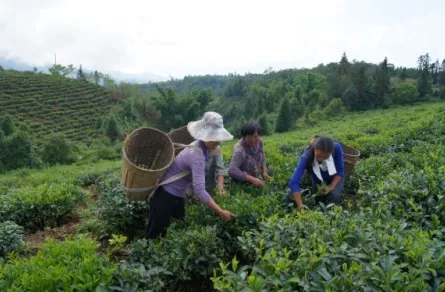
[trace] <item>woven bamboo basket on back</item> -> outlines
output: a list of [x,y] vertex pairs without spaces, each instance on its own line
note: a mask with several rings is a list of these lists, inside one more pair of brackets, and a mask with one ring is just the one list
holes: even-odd
[[125,140],[123,148],[123,165],[121,171],[121,184],[126,192],[126,196],[130,199],[135,200],[147,200],[151,192],[150,190],[143,190],[151,187],[155,187],[165,173],[173,162],[174,158],[174,148],[171,139],[164,133],[159,130],[152,128],[139,128],[132,132]]
[[[183,126],[183,127],[176,129],[173,130],[167,134],[169,136],[173,143],[188,145],[191,143],[195,141],[195,140],[190,134],[187,128],[187,126]],[[184,148],[179,147],[175,147],[175,156],[177,156]]]
[[344,167],[345,177],[348,177],[352,172],[354,168],[358,163],[360,158],[360,152],[359,150],[346,145],[342,144],[344,164]]

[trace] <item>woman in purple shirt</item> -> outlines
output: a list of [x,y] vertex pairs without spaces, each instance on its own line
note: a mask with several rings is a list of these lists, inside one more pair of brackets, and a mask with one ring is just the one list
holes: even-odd
[[178,219],[184,219],[185,215],[184,199],[188,188],[191,184],[194,192],[200,201],[219,214],[222,220],[227,221],[233,219],[236,215],[219,207],[214,201],[206,190],[205,177],[205,167],[209,151],[214,149],[219,145],[221,141],[228,141],[233,139],[233,136],[224,128],[222,116],[214,112],[206,112],[201,120],[194,122],[190,122],[187,126],[188,131],[197,140],[188,146],[176,157],[173,163],[161,180],[161,185],[162,182],[189,171],[189,174],[170,183],[160,186],[154,194],[149,203],[149,219],[147,233],[147,238],[155,238],[165,233],[172,217]]
[[316,138],[305,152],[300,158],[299,162],[289,182],[289,185],[299,210],[304,213],[304,208],[300,192],[300,183],[306,169],[310,173],[312,182],[312,189],[315,194],[319,185],[323,183],[327,184],[327,190],[319,190],[320,196],[317,196],[317,200],[328,204],[332,203],[340,205],[340,197],[344,184],[344,168],[343,153],[341,145],[330,138],[321,136]]
[[[263,149],[263,140],[260,138],[262,129],[258,123],[253,121],[249,121],[242,126],[241,133],[242,138],[236,143],[228,171],[232,181],[239,182],[247,182],[255,186],[260,187],[264,187],[264,182],[270,179],[269,175],[267,174],[266,159]],[[263,180],[258,178],[261,173]]]

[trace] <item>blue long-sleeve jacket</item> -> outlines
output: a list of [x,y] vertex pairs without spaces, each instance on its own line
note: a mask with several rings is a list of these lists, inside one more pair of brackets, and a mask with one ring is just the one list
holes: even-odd
[[[300,190],[300,183],[306,169],[311,175],[312,181],[318,184],[322,183],[314,173],[312,169],[312,163],[307,161],[310,155],[310,150],[307,150],[300,158],[298,165],[295,170],[289,182],[289,186],[292,193],[299,192]],[[334,151],[332,154],[337,173],[331,177],[327,171],[320,170],[322,176],[324,181],[328,184],[330,184],[335,176],[337,175],[344,178],[344,168],[343,153],[341,145],[337,142],[334,142]]]

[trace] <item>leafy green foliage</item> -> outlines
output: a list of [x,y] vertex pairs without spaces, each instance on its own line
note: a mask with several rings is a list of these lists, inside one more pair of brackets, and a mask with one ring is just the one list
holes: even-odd
[[289,103],[289,101],[286,97],[282,102],[280,108],[277,119],[276,124],[275,130],[280,133],[283,132],[287,131],[293,127],[293,121],[291,109]]
[[1,257],[13,251],[15,251],[22,247],[24,243],[24,234],[25,236],[24,230],[22,227],[11,221],[5,221],[0,223],[0,257]]
[[393,103],[405,105],[406,104],[410,104],[414,103],[417,97],[417,91],[416,84],[412,82],[404,82],[406,83],[401,83],[395,86],[393,95],[392,99]]
[[49,240],[38,252],[37,255],[30,258],[15,258],[11,260],[6,264],[0,264],[0,290],[5,291],[60,291],[69,289],[73,291],[94,291],[97,287],[106,285],[111,282],[112,275],[116,269],[116,266],[112,264],[102,255],[96,253],[97,244],[94,240],[84,237],[59,243],[53,240]]
[[[157,290],[163,288],[168,290],[181,288],[181,282],[198,277],[209,277],[212,273],[215,266],[225,257],[225,253],[222,240],[217,235],[217,231],[215,227],[207,226],[192,226],[185,229],[178,229],[173,226],[169,230],[165,238],[155,241],[139,240],[132,244],[130,250],[131,262],[140,263],[148,270],[156,268],[158,272],[152,276],[158,278],[153,282],[149,282],[144,285],[138,287],[150,290],[154,288]],[[164,287],[158,287],[152,285],[159,284],[160,279]]]
[[84,197],[84,192],[76,186],[66,183],[64,184],[43,184],[36,187],[24,187],[10,190],[3,196],[0,202],[0,214],[3,219],[13,221],[22,226],[32,231],[45,228],[47,226],[55,226],[59,224],[61,219],[72,211],[76,202],[82,201]]
[[416,229],[405,230],[406,225],[388,216],[383,218],[366,209],[354,214],[343,212],[338,207],[326,212],[312,212],[303,216],[273,216],[262,223],[259,231],[246,232],[240,240],[245,248],[245,252],[256,258],[252,266],[239,267],[236,258],[226,265],[220,264],[221,271],[212,278],[216,289],[220,291],[249,289],[256,290],[338,290],[377,289],[398,290],[407,285],[424,289],[432,289],[445,278],[441,273],[445,258],[442,251],[444,244],[431,239],[427,232]]
[[44,162],[52,165],[60,163],[61,164],[68,164],[73,163],[76,159],[72,150],[72,148],[65,138],[61,135],[52,135],[46,142],[43,147],[43,151],[41,156],[43,161]]
[[146,225],[148,211],[148,207],[146,201],[133,201],[127,198],[119,183],[119,177],[120,171],[117,169],[112,169],[97,179],[97,191],[101,194],[99,199],[98,210],[99,216],[110,230],[120,233],[132,235],[137,231],[143,229]]
[[38,161],[36,156],[32,148],[31,142],[29,137],[27,133],[19,131],[6,138],[3,148],[4,152],[0,154],[0,158],[5,168],[9,170],[25,167],[33,167],[37,165]]
[[114,116],[111,116],[106,119],[104,129],[104,133],[110,140],[114,142],[115,141],[119,138],[120,134],[120,131],[116,120]]
[[266,115],[263,114],[258,118],[258,122],[260,125],[262,129],[262,135],[267,136],[271,134],[271,131],[269,122]]
[[8,114],[7,114],[1,119],[0,129],[4,131],[3,132],[5,136],[9,136],[9,135],[13,134],[14,130],[14,126],[10,115]]

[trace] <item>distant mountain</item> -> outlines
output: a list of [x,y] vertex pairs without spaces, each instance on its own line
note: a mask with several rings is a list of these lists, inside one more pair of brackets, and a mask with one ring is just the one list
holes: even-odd
[[138,83],[158,82],[165,81],[169,80],[171,78],[168,77],[146,72],[137,74],[128,74],[117,71],[110,71],[106,72],[103,72],[109,74],[114,80],[127,82]]
[[[12,70],[23,71],[33,71],[34,67],[35,66],[30,65],[14,59],[8,59],[0,57],[0,65],[3,69],[8,70],[8,69]],[[48,67],[43,67],[37,67],[38,71],[48,72]]]
[[[107,71],[101,73],[109,74],[114,80],[122,82],[141,83],[157,82],[166,81],[170,79],[168,77],[146,72],[137,74],[127,74],[122,72],[116,71]],[[0,65],[5,69],[10,69],[20,71],[33,71],[35,66],[27,64],[15,59],[8,59],[0,57]],[[41,71],[48,74],[49,65],[37,67],[38,71]]]

